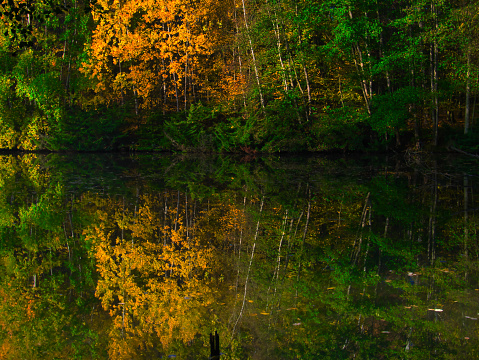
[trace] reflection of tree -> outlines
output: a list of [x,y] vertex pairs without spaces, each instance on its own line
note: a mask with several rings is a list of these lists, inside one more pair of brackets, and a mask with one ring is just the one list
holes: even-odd
[[[100,222],[86,231],[86,239],[93,242],[92,251],[96,259],[99,276],[96,292],[96,296],[100,298],[104,309],[110,312],[113,322],[109,352],[112,358],[138,357],[162,346],[166,348],[173,342],[180,340],[184,343],[190,343],[204,326],[206,316],[207,306],[213,302],[214,289],[210,275],[214,270],[215,264],[211,248],[201,245],[198,237],[193,236],[192,226],[186,227],[184,223],[186,207],[180,212],[178,208],[167,210],[165,206],[158,207],[159,201],[152,196],[143,196],[133,212],[124,207],[113,214],[98,208]],[[104,203],[110,209],[118,205],[112,201]]]
[[[161,355],[175,354],[180,358],[198,358],[200,353],[208,356],[207,334],[218,328],[225,359],[328,358],[474,358],[477,345],[477,256],[477,205],[472,192],[473,178],[445,181],[440,175],[379,176],[356,185],[343,178],[338,182],[326,181],[296,182],[283,180],[249,187],[255,181],[252,175],[246,175],[233,186],[211,186],[207,190],[185,183],[175,186],[189,191],[154,190],[137,175],[128,177],[126,195],[70,194],[64,188],[28,172],[22,177],[5,165],[5,170],[0,175],[0,297],[0,351],[7,358],[75,358],[75,353],[90,358],[106,358],[109,349],[111,358],[157,358]],[[181,174],[180,180],[196,172],[189,169]],[[232,177],[226,171],[221,181],[211,183],[222,183]],[[14,190],[17,177],[22,190]],[[111,183],[106,180],[101,188],[107,189]],[[95,274],[93,262],[99,267]]]
[[[51,175],[47,170],[35,162],[36,156],[31,155],[17,158],[9,157],[10,162],[2,162],[0,166],[0,182],[2,188],[0,198],[0,357],[7,359],[74,358],[76,354],[91,355],[96,345],[95,334],[88,327],[85,315],[91,308],[89,287],[92,282],[85,250],[73,225],[74,209],[74,201],[67,196],[64,187],[56,181],[50,181]],[[79,222],[75,225],[81,227]]]

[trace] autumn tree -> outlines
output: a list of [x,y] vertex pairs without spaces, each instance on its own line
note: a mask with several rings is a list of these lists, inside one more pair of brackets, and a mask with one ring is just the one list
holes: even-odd
[[229,20],[225,2],[212,1],[205,3],[174,1],[163,2],[155,1],[116,1],[112,3],[99,1],[93,12],[96,27],[92,36],[88,61],[83,64],[83,70],[95,83],[94,91],[97,95],[93,102],[107,104],[114,102],[124,104],[126,100],[134,103],[136,114],[140,108],[187,109],[192,102],[200,99],[210,66],[207,59],[229,38],[226,32]]

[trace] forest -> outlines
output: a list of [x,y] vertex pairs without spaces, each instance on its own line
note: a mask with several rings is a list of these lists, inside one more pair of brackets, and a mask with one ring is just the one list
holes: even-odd
[[469,0],[106,0],[2,0],[0,7],[0,148],[18,150],[83,151],[138,150],[195,152],[364,151],[385,151],[391,149],[430,151],[453,148],[477,152],[477,137],[474,133],[479,80],[478,23],[479,3]]

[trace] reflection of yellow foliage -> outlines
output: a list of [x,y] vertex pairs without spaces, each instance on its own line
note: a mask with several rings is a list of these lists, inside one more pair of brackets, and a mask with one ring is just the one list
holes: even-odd
[[[101,300],[103,308],[110,313],[113,322],[109,352],[111,358],[137,358],[136,349],[146,349],[160,345],[166,347],[175,340],[186,342],[192,341],[201,328],[207,305],[213,302],[213,288],[207,274],[212,272],[213,260],[213,253],[211,249],[200,245],[199,240],[191,235],[193,230],[185,227],[181,216],[176,220],[176,231],[166,224],[160,225],[164,215],[153,211],[155,201],[153,197],[143,197],[140,206],[133,213],[111,204],[98,202],[102,205],[97,211],[99,222],[85,232],[86,240],[92,242],[92,251],[97,263],[99,277],[95,295]],[[102,207],[117,210],[111,215]]]
[[236,207],[235,205],[226,203],[219,203],[212,207],[209,211],[205,213],[203,218],[199,220],[199,225],[197,231],[199,236],[206,238],[214,238],[218,243],[227,242],[238,236],[240,231],[245,228],[246,220],[244,211]]

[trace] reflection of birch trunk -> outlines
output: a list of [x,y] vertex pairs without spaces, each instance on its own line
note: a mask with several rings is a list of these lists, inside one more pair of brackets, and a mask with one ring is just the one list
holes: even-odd
[[369,207],[369,204],[370,194],[368,191],[363,209],[361,217],[361,222],[360,227],[359,234],[356,238],[353,245],[353,254],[351,259],[353,264],[357,264],[359,254],[361,250],[362,243],[363,237],[363,230],[366,224],[366,218]]
[[[240,274],[240,268],[241,252],[243,233],[243,222],[242,220],[241,225],[239,237],[238,251],[237,268],[237,272],[235,288],[235,299],[237,299]],[[246,195],[243,199],[243,217],[244,219],[246,204]],[[236,307],[236,300],[234,304],[234,309],[232,314],[230,318],[229,319],[229,323],[231,323],[231,321],[234,316],[234,311]],[[235,244],[235,255],[236,253],[236,242]]]
[[[237,291],[239,281],[240,267],[241,251],[243,232],[243,226],[242,224],[240,231],[239,243],[238,254],[238,259],[237,278],[236,285],[235,287]],[[243,202],[243,217],[244,217],[246,205],[246,197],[245,195]]]
[[185,192],[185,222],[186,238],[188,241],[189,235],[188,216],[188,204],[187,189]]
[[366,247],[366,249],[364,257],[364,264],[363,271],[366,272],[366,267],[367,257],[369,252],[371,235],[371,230],[372,232],[371,225],[371,205],[369,208],[368,214],[369,212],[368,221],[369,231],[369,235]]
[[232,334],[231,339],[233,338],[236,327],[243,313],[246,300],[247,291],[247,287],[249,279],[249,276],[253,259],[257,239],[259,231],[260,219],[262,213],[264,201],[264,196],[261,201],[260,208],[259,217],[257,222],[255,234],[254,239],[253,246],[250,258],[247,274],[245,282],[243,300],[241,309],[232,331]]
[[468,175],[464,174],[464,183],[463,181],[464,188],[464,255],[467,260],[468,256],[468,243],[469,239],[468,218],[468,213],[469,191],[469,186]]
[[284,265],[284,269],[282,278],[282,282],[284,282],[286,276],[286,272],[288,267],[289,261],[291,255],[290,252],[292,243],[292,239],[295,237],[292,234],[292,230],[294,222],[294,218],[293,217],[290,221],[290,225],[289,227],[287,244],[288,244],[286,260]]
[[[271,302],[274,302],[274,299],[276,294],[277,288],[277,284],[279,276],[281,257],[281,250],[285,234],[288,218],[288,210],[285,211],[285,216],[282,223],[281,228],[282,230],[280,239],[278,247],[278,251],[277,262],[273,275],[270,286],[268,288],[267,294],[269,294],[272,285],[274,284],[274,290]],[[269,306],[269,299],[267,302],[266,308],[270,307]]]
[[[383,237],[385,241],[386,240],[389,224],[389,217],[387,217],[386,220],[384,232],[384,233]],[[381,269],[381,249],[379,246],[378,263],[378,267],[377,274],[379,274]]]
[[[311,191],[308,184],[307,189],[308,187],[308,205],[306,221],[303,233],[302,239],[300,256],[298,270],[297,278],[297,282],[299,282],[302,268],[302,258],[304,251],[304,246],[310,218],[311,200]],[[296,288],[296,295],[299,302],[298,292]]]
[[[164,201],[164,223],[163,228],[165,228],[167,224],[167,220],[168,204],[167,192],[165,190]],[[167,233],[168,232],[164,231],[164,238],[163,245],[166,246],[167,238]]]
[[[69,244],[68,237],[66,229],[65,222],[63,225],[65,240],[66,238],[66,243],[68,252],[68,256],[69,262],[71,266],[71,252]],[[70,276],[72,274],[72,270],[70,265]]]
[[412,333],[412,327],[410,327],[406,342],[406,344],[405,351],[409,351],[411,346],[411,341],[410,341]]
[[[70,235],[74,243],[74,228],[73,223],[72,216],[74,209],[74,196],[72,193],[70,210],[68,213],[68,217],[70,228]],[[64,225],[64,230],[66,241],[69,257],[69,261],[71,265],[72,263],[72,252],[69,244],[67,232],[65,222]],[[70,266],[70,276],[72,273],[72,269]]]
[[435,170],[434,175],[434,180],[432,189],[429,220],[428,239],[428,258],[431,263],[433,263],[435,259],[435,241],[436,219],[436,212],[438,196],[437,189],[437,173]]
[[[293,217],[290,221],[287,240],[288,244],[287,254],[285,262],[283,268],[283,274],[281,280],[281,288],[284,289],[284,287],[283,286],[286,278],[287,270],[289,262],[290,254],[289,249],[290,251],[290,244],[292,240],[292,230],[294,221]],[[280,295],[275,296],[277,299],[276,304],[272,303],[271,308],[271,314],[272,316],[274,311],[276,308],[276,315],[280,311],[281,305],[281,299],[282,299]],[[271,325],[272,317],[270,317],[269,326],[270,327]],[[277,315],[276,319],[279,317]],[[275,291],[276,293],[276,288]]]
[[118,304],[121,305],[122,305],[122,327],[121,334],[122,332],[122,337],[124,337],[125,321],[125,306],[126,300],[125,296],[125,292],[123,289],[123,302]]
[[[277,280],[279,276],[280,263],[281,261],[281,250],[285,234],[287,221],[288,221],[288,210],[286,210],[285,217],[283,224],[283,229],[279,244],[278,248],[278,252],[277,263],[276,271],[275,275]],[[275,291],[276,293],[276,289],[275,287]]]

